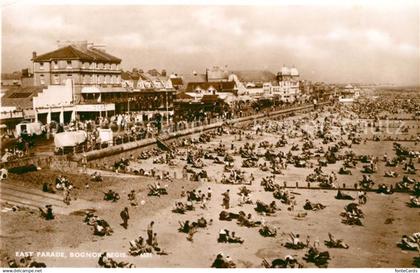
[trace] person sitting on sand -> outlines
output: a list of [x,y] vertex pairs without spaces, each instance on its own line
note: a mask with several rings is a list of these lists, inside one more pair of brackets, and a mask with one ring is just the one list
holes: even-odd
[[157,233],[154,233],[151,246],[152,246],[155,251],[160,251],[161,249],[159,247],[157,239]]
[[46,205],[47,211],[45,217],[46,220],[53,220],[55,217],[53,213],[52,206],[53,205]]
[[194,235],[197,231],[197,224],[193,222],[189,229],[187,239],[188,241],[193,242],[193,237]]
[[231,243],[242,243],[245,241],[240,237],[236,236],[236,233],[234,232],[232,232],[230,236],[228,238],[228,242]]
[[219,253],[216,257],[216,258],[211,266],[213,268],[227,268],[227,262],[223,255],[223,253]]
[[135,190],[132,190],[128,195],[128,199],[130,202],[131,206],[138,206],[137,198],[136,197]]
[[228,239],[227,230],[225,229],[221,229],[219,232],[218,242],[225,243],[229,240]]

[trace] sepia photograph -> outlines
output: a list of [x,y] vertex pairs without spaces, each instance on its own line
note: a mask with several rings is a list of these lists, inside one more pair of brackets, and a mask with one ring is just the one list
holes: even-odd
[[283,1],[133,1],[48,1],[5,0],[1,2],[0,170],[0,267],[3,272],[59,272],[64,269],[102,271],[106,268],[128,268],[133,271],[162,268],[176,271],[180,269],[250,268],[263,270],[267,268],[376,270],[409,273],[417,273],[420,266],[420,103],[420,1]]

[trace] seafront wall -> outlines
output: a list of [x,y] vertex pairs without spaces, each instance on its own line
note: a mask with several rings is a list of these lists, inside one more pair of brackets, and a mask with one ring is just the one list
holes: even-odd
[[[85,154],[87,161],[91,161],[135,150],[141,151],[144,148],[148,148],[157,144],[156,138],[152,138],[118,145],[98,150],[90,151]],[[312,104],[303,106],[266,113],[254,115],[228,120],[227,123],[232,124],[241,124],[257,120],[268,117],[274,118],[280,116],[312,111],[314,107]],[[223,125],[223,121],[187,129],[181,131],[164,134],[159,136],[160,140],[165,142],[193,135],[215,130]],[[79,154],[74,157],[74,161],[81,161],[83,155]]]
[[[59,155],[49,156],[45,155],[22,158],[13,161],[0,163],[0,167],[8,169],[31,165],[34,165],[41,168],[50,168],[63,170],[75,168],[82,165],[81,164],[84,155],[85,156],[89,167],[95,167],[94,161],[102,159],[108,159],[108,160],[127,152],[140,152],[144,149],[150,148],[157,144],[157,138],[150,138],[141,140],[117,145],[98,150],[90,151],[83,154],[69,155]],[[265,112],[260,114],[248,116],[225,121],[230,124],[242,124],[269,117],[273,118],[312,111],[314,109],[314,105],[306,105],[302,106],[296,107],[270,112]],[[198,126],[175,132],[163,134],[159,136],[160,140],[165,142],[209,131],[219,129],[223,124],[223,122],[217,122],[208,125]],[[324,103],[320,106],[328,104]]]

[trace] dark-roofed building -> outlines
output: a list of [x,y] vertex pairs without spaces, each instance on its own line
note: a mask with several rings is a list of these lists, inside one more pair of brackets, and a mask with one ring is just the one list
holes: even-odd
[[246,84],[247,83],[251,83],[251,82],[256,84],[260,83],[262,86],[262,83],[276,81],[277,78],[275,74],[269,71],[263,70],[245,70],[241,71],[233,71],[232,73],[236,75],[240,81]]
[[188,83],[193,82],[205,82],[207,81],[206,74],[201,74],[193,73],[191,74],[185,74],[181,76],[182,78],[183,83],[182,87],[179,88],[179,90],[181,90],[185,91],[187,87]]
[[202,99],[201,97],[201,102],[206,103],[214,103],[218,101],[219,99],[218,95],[203,95]]
[[182,78],[177,76],[173,76],[173,78],[171,75],[170,80],[174,89],[177,90],[181,90],[184,84],[183,80]]
[[149,90],[164,91],[173,91],[174,89],[171,81],[169,77],[160,75],[154,76],[149,73],[134,71],[130,72],[125,70],[122,74],[122,86],[131,90],[135,90],[137,91],[142,90],[146,90],[151,91]]
[[32,86],[34,87],[10,87],[2,89],[1,104],[2,108],[5,107],[14,107],[18,110],[31,110],[33,107],[32,101],[35,96],[42,91],[42,87],[38,87]]
[[232,81],[222,81],[220,82],[189,82],[187,86],[186,91],[187,93],[191,92],[204,91],[215,94],[215,92],[230,92],[235,93],[236,91],[236,87],[234,82]]
[[219,82],[189,82],[185,90],[186,94],[194,98],[194,101],[201,101],[205,95],[214,95],[228,103],[234,100],[237,96],[238,92],[237,87],[234,81],[221,81]]
[[33,118],[35,114],[33,110],[33,98],[42,91],[42,87],[28,87],[10,86],[8,87],[2,87],[1,92],[1,98],[0,119],[2,124],[6,124],[8,128],[14,128],[15,125],[24,119],[29,119]]
[[161,74],[156,69],[152,69],[147,72],[147,73],[153,76],[154,77],[161,76]]
[[123,87],[126,87],[132,89],[137,89],[140,78],[141,77],[139,72],[137,71],[131,71],[133,72],[127,71],[122,71],[121,78],[121,82]]
[[189,95],[184,92],[180,92],[176,94],[175,99],[178,101],[192,101],[193,99],[193,97]]
[[84,41],[85,42],[67,42],[63,44],[56,50],[40,55],[33,53],[33,59],[34,85],[38,86],[57,85],[63,84],[68,79],[73,80],[75,87],[75,92],[78,93],[83,86],[90,85],[120,85],[121,81],[121,72],[120,67],[121,59],[111,55],[97,47]]

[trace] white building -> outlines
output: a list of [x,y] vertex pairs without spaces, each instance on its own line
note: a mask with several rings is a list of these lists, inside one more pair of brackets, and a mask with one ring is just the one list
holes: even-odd
[[278,86],[272,86],[272,94],[279,97],[282,101],[287,102],[292,102],[299,98],[300,94],[299,85],[299,71],[295,68],[290,68],[283,66],[281,70],[277,75]]
[[[48,85],[43,91],[38,93],[33,99],[33,107],[35,114],[35,121],[40,121],[44,124],[48,124],[52,121],[55,121],[59,123],[67,123],[76,118],[76,114],[86,112],[95,112],[104,113],[105,116],[110,111],[115,111],[115,107],[114,104],[104,104],[99,102],[94,104],[74,104],[74,84],[72,80],[67,79],[64,85]],[[102,92],[96,87],[93,86],[89,87],[83,87],[81,91],[82,94],[89,93],[98,93]],[[60,93],[60,97],[56,95]]]
[[295,68],[288,68],[283,66],[280,72],[276,75],[268,71],[261,71],[257,70],[253,71],[234,71],[232,79],[236,84],[238,88],[238,97],[245,96],[255,99],[262,98],[269,98],[276,97],[285,102],[292,102],[300,97],[299,82],[299,71]]
[[356,87],[354,87],[350,84],[348,84],[340,91],[339,102],[344,103],[351,103],[358,99],[360,95],[360,89]]

